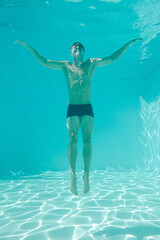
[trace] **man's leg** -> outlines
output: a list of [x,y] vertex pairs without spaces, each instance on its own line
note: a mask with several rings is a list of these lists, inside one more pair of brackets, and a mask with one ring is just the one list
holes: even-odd
[[83,140],[83,150],[84,168],[84,193],[88,193],[90,189],[89,182],[89,173],[91,162],[92,156],[92,152],[91,137],[93,132],[94,126],[94,118],[90,116],[84,115],[81,120],[81,125]]
[[77,189],[76,176],[75,170],[76,166],[77,148],[78,135],[79,125],[79,117],[77,116],[67,117],[67,128],[69,136],[69,146],[68,151],[69,165],[71,172],[71,192],[76,195],[78,195]]

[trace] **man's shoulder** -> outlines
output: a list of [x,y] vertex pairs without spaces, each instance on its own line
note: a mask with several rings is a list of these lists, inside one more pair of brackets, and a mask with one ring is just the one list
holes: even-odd
[[94,58],[91,58],[87,59],[84,63],[89,65],[94,63],[95,59],[94,61]]
[[63,61],[65,65],[71,65],[73,64],[69,61]]
[[64,61],[64,65],[67,69],[71,67],[69,66],[72,66],[72,63],[69,61]]
[[93,64],[98,62],[99,61],[103,59],[100,58],[89,58],[89,60],[88,58],[86,62]]

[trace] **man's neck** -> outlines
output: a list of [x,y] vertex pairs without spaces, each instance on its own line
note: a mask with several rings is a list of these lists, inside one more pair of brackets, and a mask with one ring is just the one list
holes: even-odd
[[80,68],[83,63],[83,59],[74,59],[74,65],[79,68],[79,66]]

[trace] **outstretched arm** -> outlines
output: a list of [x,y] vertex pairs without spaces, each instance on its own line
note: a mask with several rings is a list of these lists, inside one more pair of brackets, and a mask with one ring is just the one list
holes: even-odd
[[117,51],[110,56],[102,58],[98,58],[94,60],[96,60],[96,67],[99,66],[104,66],[114,62],[118,60],[125,52],[128,48],[129,47],[133,45],[136,41],[143,40],[142,38],[138,38],[134,39],[130,41],[122,47]]
[[15,44],[17,43],[22,44],[22,46],[28,49],[32,54],[43,66],[51,68],[56,70],[60,70],[64,68],[63,67],[66,65],[64,64],[68,61],[58,61],[48,60],[41,55],[32,47],[28,44],[24,42],[18,40],[18,41],[15,42]]

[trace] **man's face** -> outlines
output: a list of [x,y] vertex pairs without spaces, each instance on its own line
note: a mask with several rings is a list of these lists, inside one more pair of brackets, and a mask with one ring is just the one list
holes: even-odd
[[71,55],[74,59],[76,58],[79,59],[77,58],[82,59],[84,56],[84,49],[82,47],[78,46],[73,46],[71,49]]

